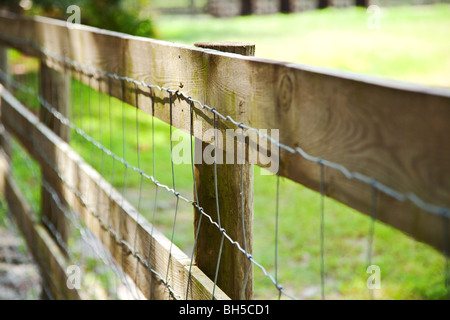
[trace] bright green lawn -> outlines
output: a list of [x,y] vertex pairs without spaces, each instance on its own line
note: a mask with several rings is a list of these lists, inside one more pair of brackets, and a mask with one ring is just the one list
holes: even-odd
[[445,5],[382,8],[380,29],[369,29],[366,25],[368,15],[364,8],[335,9],[331,8],[295,14],[279,14],[267,16],[247,16],[228,19],[212,19],[207,16],[189,17],[160,17],[156,19],[157,31],[162,39],[189,44],[201,41],[236,41],[256,43],[256,56],[265,58],[353,71],[430,85],[450,87],[450,43],[448,39],[450,32],[450,5]]
[[[379,31],[365,29],[365,10],[325,10],[293,15],[255,16],[229,19],[185,18],[158,19],[160,36],[165,39],[192,44],[197,41],[226,40],[256,42],[258,56],[325,66],[432,84],[449,86],[449,45],[445,35],[449,30],[450,12],[445,5],[422,9],[396,8],[386,11]],[[281,179],[278,279],[288,292],[301,298],[313,299],[320,298],[320,195],[285,179]],[[445,297],[443,257],[435,251],[380,223],[376,223],[373,262],[381,268],[381,290],[375,291],[375,297],[383,299],[436,299]],[[367,288],[366,257],[370,219],[332,200],[325,199],[325,236],[326,298],[359,299],[370,298]],[[124,156],[131,165],[137,166],[136,110],[114,99],[98,93],[75,81],[72,84],[72,120],[120,157]],[[274,270],[275,205],[276,181],[274,176],[259,175],[259,168],[255,168],[254,225],[254,258],[273,274]],[[140,204],[139,199],[140,176],[130,169],[125,170],[120,163],[113,164],[112,160],[74,134],[71,144],[110,181],[129,198],[151,221],[155,191],[150,181],[145,181]],[[170,155],[169,127],[155,118],[156,178],[162,183],[172,186]],[[180,201],[174,242],[187,253],[191,253],[193,243],[192,206]],[[139,112],[139,151],[141,168],[148,173],[153,172],[151,118]],[[176,200],[174,196],[160,189],[157,202],[156,225],[170,238]],[[177,190],[192,199],[192,179],[190,165],[175,166]],[[255,267],[255,298],[278,298],[277,291],[268,279]]]

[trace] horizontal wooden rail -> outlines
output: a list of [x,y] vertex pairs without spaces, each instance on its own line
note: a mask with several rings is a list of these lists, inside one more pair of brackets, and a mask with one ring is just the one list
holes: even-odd
[[[137,286],[147,298],[164,299],[169,297],[169,292],[166,286],[162,285],[162,280],[167,279],[173,293],[172,298],[185,300],[190,268],[190,258],[174,245],[161,233],[133,208],[131,204],[78,155],[68,144],[64,142],[15,99],[6,89],[0,90],[2,121],[7,129],[42,166],[50,185],[62,184],[62,195],[70,206],[78,212],[85,223],[102,242],[126,273],[135,281]],[[188,299],[212,299],[213,283],[194,263],[191,269],[191,276]],[[229,298],[216,286],[214,298],[220,300]],[[152,266],[154,273],[147,267],[146,262]],[[168,265],[170,270],[167,276]]]
[[[257,129],[279,129],[279,142],[294,148],[301,147],[307,154],[343,165],[351,172],[359,172],[400,193],[413,193],[429,204],[450,208],[450,149],[448,145],[448,124],[450,120],[450,91],[309,66],[272,61],[133,36],[80,25],[68,27],[65,22],[41,17],[27,18],[2,14],[0,18],[0,42],[44,59],[55,68],[63,68],[31,46],[12,39],[31,40],[51,54],[64,56],[91,67],[182,92],[186,95],[214,108],[222,114]],[[409,201],[399,201],[379,191],[377,218],[440,250],[444,249],[449,240],[442,228],[444,217],[423,210]],[[372,185],[353,179],[349,179],[338,170],[324,167],[324,194],[364,213],[371,214]],[[280,158],[280,174],[318,192],[320,188],[320,164],[281,149]],[[168,93],[139,86],[139,108],[167,122],[170,115]],[[173,125],[186,131],[190,129],[189,105],[182,99],[172,99]],[[205,140],[202,133],[213,126],[212,113],[195,105],[195,119],[202,123],[193,130],[196,138]],[[125,101],[135,106],[134,84],[126,83]],[[111,94],[122,100],[122,82],[112,81]],[[237,127],[231,123],[218,118],[217,125],[220,129]],[[89,82],[86,76],[82,81]]]
[[12,216],[18,227],[21,231],[32,254],[34,259],[37,263],[44,279],[54,297],[59,300],[63,299],[74,300],[87,299],[88,297],[85,292],[75,289],[69,289],[67,285],[68,277],[66,273],[70,263],[47,230],[41,223],[37,222],[31,208],[10,173],[10,160],[3,150],[0,150],[0,190],[5,198]]

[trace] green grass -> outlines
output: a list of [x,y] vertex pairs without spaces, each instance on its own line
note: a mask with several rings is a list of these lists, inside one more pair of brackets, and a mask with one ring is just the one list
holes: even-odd
[[266,16],[248,16],[224,19],[213,19],[208,16],[182,17],[169,17],[161,16],[155,21],[160,37],[166,40],[193,45],[197,41],[238,41],[256,44],[256,56],[264,58],[344,70],[436,86],[450,87],[450,43],[447,39],[450,31],[450,6],[442,4],[433,6],[400,7],[382,8],[380,29],[368,29],[366,23],[369,16],[363,8],[353,8],[340,9],[330,8],[296,14],[278,14]]
[[[320,279],[320,196],[316,193],[282,178],[280,190],[279,242],[278,247],[279,257],[278,266],[279,280],[289,291],[302,298],[318,298],[320,294],[319,287]],[[376,292],[376,297],[382,299],[417,299],[445,298],[445,290],[443,285],[445,261],[441,255],[423,244],[416,242],[403,234],[381,223],[375,223],[373,263],[381,268],[382,289]],[[331,199],[325,199],[325,254],[326,276],[326,297],[338,299],[366,299],[370,297],[366,286],[367,252],[370,222],[369,218]],[[269,270],[274,271],[275,193],[275,177],[265,178],[255,173],[255,216],[254,223],[255,259],[260,258],[263,265],[270,266]],[[276,298],[276,294],[265,279],[258,277],[254,287],[260,290],[257,295],[269,298]]]
[[[191,44],[197,41],[242,41],[256,43],[257,56],[347,70],[420,83],[449,87],[450,64],[448,55],[450,43],[446,41],[449,29],[450,14],[447,6],[440,5],[426,8],[394,8],[384,11],[380,30],[370,30],[365,27],[366,12],[360,9],[334,10],[330,9],[290,15],[256,16],[227,19],[215,19],[204,17],[158,19],[159,33],[163,39]],[[151,118],[113,98],[109,98],[73,80],[71,119],[88,134],[134,166],[149,174],[153,173],[153,148],[155,148],[155,177],[162,183],[172,187],[169,126],[155,118],[155,146],[152,142]],[[314,299],[320,298],[320,195],[282,177],[280,191],[278,258],[278,278],[286,291],[301,298]],[[436,251],[377,221],[375,225],[374,254],[371,262],[381,267],[381,289],[375,291],[375,297],[381,299],[441,299],[446,297],[444,282],[445,259]],[[367,249],[370,221],[368,217],[330,199],[325,199],[325,241],[326,297],[338,299],[369,299],[369,293],[366,287]],[[148,220],[152,219],[155,189],[151,182],[145,181],[139,203],[141,175],[113,160],[73,132],[71,142],[73,147],[136,206],[140,208]],[[255,168],[254,199],[254,258],[273,275],[275,271],[275,222],[276,176],[262,176],[259,168]],[[191,252],[194,239],[192,206],[180,201],[174,242],[187,253]],[[159,189],[155,225],[170,238],[176,200],[174,195]],[[177,190],[192,199],[192,177],[190,165],[179,165],[175,167]],[[255,298],[278,298],[278,293],[272,283],[255,267]],[[139,163],[137,155],[138,143],[136,133],[137,122],[139,126]]]

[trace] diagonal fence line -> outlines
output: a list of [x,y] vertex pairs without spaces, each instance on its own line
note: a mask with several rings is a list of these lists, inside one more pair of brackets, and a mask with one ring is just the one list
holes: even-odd
[[69,190],[75,194],[82,204],[99,222],[102,228],[108,231],[112,235],[116,242],[118,244],[122,245],[146,267],[154,274],[158,277],[158,280],[165,285],[171,295],[178,298],[181,298],[181,296],[175,293],[171,287],[171,285],[165,281],[164,277],[151,267],[148,263],[139,252],[135,250],[133,246],[125,240],[121,238],[118,232],[112,229],[110,225],[106,223],[102,217],[95,213],[95,210],[91,208],[87,199],[81,194],[79,190],[68,181],[59,171],[45,153],[38,151],[40,155],[47,163],[52,169],[58,177],[66,186]]
[[[118,263],[114,260],[109,251],[102,247],[103,249],[101,253],[98,247],[100,246],[96,237],[92,233],[89,228],[83,227],[79,217],[76,216],[72,209],[64,207],[58,195],[52,186],[48,182],[44,181],[43,185],[47,192],[49,192],[54,201],[54,202],[63,214],[80,233],[81,237],[84,241],[94,252],[101,261],[115,273],[122,283],[128,290],[128,292],[132,295],[135,300],[137,297],[131,289],[124,273],[119,267]],[[52,234],[57,237],[61,235],[56,229],[54,225],[44,215],[43,219],[44,223],[52,228]],[[67,244],[61,239],[58,243],[66,246]],[[96,239],[95,243],[93,243],[92,239]],[[76,261],[72,256],[71,260]]]
[[[162,184],[152,175],[147,174],[140,169],[130,164],[122,158],[118,156],[110,150],[105,147],[73,123],[58,111],[39,95],[38,98],[43,107],[47,109],[52,115],[64,124],[68,126],[83,138],[116,160],[120,162],[125,166],[137,172],[145,178],[152,181],[157,187],[161,187],[174,195],[177,199],[181,199],[197,208],[201,214],[209,220],[211,224],[215,225],[222,234],[230,243],[234,245],[254,264],[263,272],[265,276],[269,278],[279,291],[291,299],[296,299],[295,297],[284,291],[282,286],[278,284],[275,280],[266,270],[262,265],[256,262],[253,258],[246,250],[242,248],[239,242],[233,240],[219,224],[212,219],[196,201],[189,199],[181,195],[180,193],[166,185]],[[117,233],[115,233],[116,239],[120,239]],[[134,249],[130,246],[130,250],[132,253]],[[111,231],[114,231],[108,226],[106,227]],[[60,179],[65,179],[60,174]],[[58,170],[55,167],[54,170]],[[147,260],[145,264],[148,264]]]
[[[179,299],[181,296],[174,292],[166,278],[153,269],[140,253],[135,250],[133,246],[119,236],[119,233],[112,229],[99,215],[95,214],[94,210],[90,209],[88,202],[83,195],[62,176],[51,160],[39,148],[35,148],[40,155],[55,172],[57,175],[75,195],[79,198],[82,203],[94,216],[100,222],[102,227],[111,233],[118,244],[125,246],[137,259],[140,262],[159,278],[157,279],[166,286],[171,296]],[[152,177],[147,175],[140,169],[131,165],[122,158],[116,155],[109,150],[105,148],[98,142],[84,132],[84,131],[77,127],[55,109],[45,100],[40,95],[38,101],[54,116],[64,124],[70,123],[70,127],[75,130],[80,135],[88,141],[118,161],[138,172],[144,177],[153,181],[157,186],[162,187],[168,191],[174,193],[179,198],[191,203],[193,201],[183,197],[177,192],[165,185],[161,184]],[[79,222],[74,221],[73,217],[69,216],[66,208],[62,205],[58,196],[50,184],[44,181],[42,185],[49,192],[61,211],[72,224],[82,233],[83,229],[79,226]],[[71,256],[71,254],[66,244],[63,240],[61,234],[57,231],[55,226],[49,220],[44,218],[43,223],[48,227],[60,246]],[[21,83],[14,81],[11,84],[18,89],[26,92],[35,94],[35,92]],[[128,287],[127,283],[123,281],[124,276],[119,276],[123,284]],[[4,72],[0,70],[0,76],[4,76]],[[114,271],[119,270],[116,266]]]
[[[81,238],[92,250],[98,258],[102,261],[104,265],[110,268],[120,280],[127,290],[136,300],[138,296],[134,296],[132,291],[127,282],[125,274],[120,269],[108,250],[101,244],[91,230],[84,225],[79,215],[71,208],[63,204],[55,189],[46,180],[42,180],[41,184],[47,192],[51,195],[53,202],[71,224],[79,231]],[[62,236],[55,226],[46,216],[42,216],[42,221],[45,226],[47,226],[50,232],[54,237],[56,241],[64,251],[72,262],[77,262],[77,259],[74,257],[69,248],[68,243],[64,241]],[[28,170],[36,181],[40,180],[37,173],[30,162],[30,159],[25,154],[23,150],[14,143],[12,145],[14,153],[19,155],[21,159],[25,164]]]
[[[105,76],[109,78],[128,82],[137,85],[164,91],[172,95],[178,95],[183,97],[191,104],[198,104],[202,109],[206,109],[223,120],[228,121],[241,128],[253,131],[261,138],[265,138],[284,150],[294,154],[298,154],[307,160],[317,163],[323,167],[328,167],[339,171],[349,179],[356,179],[371,186],[375,190],[380,191],[400,201],[410,201],[420,208],[428,212],[436,214],[446,218],[450,218],[450,212],[449,208],[428,203],[424,201],[412,192],[402,193],[391,188],[369,177],[357,172],[352,172],[342,165],[317,157],[311,156],[299,147],[293,148],[274,139],[270,136],[256,129],[235,120],[230,115],[225,116],[221,114],[214,108],[212,108],[198,100],[194,99],[179,91],[151,84],[147,84],[143,81],[139,81],[128,77],[121,76],[101,70],[79,63],[68,58],[52,54],[38,45],[33,40],[26,40],[18,39],[31,45],[40,52],[50,58],[64,64],[65,67],[69,65],[79,72],[92,76],[96,74]],[[242,248],[238,242],[233,240],[226,234],[225,230],[220,227],[220,223],[216,223],[195,201],[184,198],[173,188],[161,184],[152,176],[146,174],[139,169],[131,165],[124,159],[116,155],[111,151],[107,149],[100,143],[88,135],[82,130],[74,125],[73,129],[80,135],[107,154],[127,167],[139,172],[144,177],[151,180],[156,185],[164,188],[186,202],[190,203],[209,219],[210,223],[214,224],[224,236],[242,252],[246,255],[248,259],[261,269],[266,276],[269,277],[277,288],[281,292],[292,298],[294,298],[282,291],[282,288],[272,276],[268,274],[264,268],[253,260],[246,250]],[[68,120],[65,124],[70,126],[71,122],[62,115],[58,119],[62,122]],[[42,105],[52,108],[48,103],[39,96],[39,99]],[[55,117],[59,112],[54,109],[55,113],[51,111]]]
[[[212,219],[197,202],[182,196],[180,193],[166,185],[162,184],[152,175],[148,175],[140,169],[130,164],[124,159],[118,156],[86,133],[86,132],[77,126],[66,117],[58,111],[47,101],[39,94],[37,98],[41,105],[63,124],[68,126],[84,139],[92,144],[106,154],[121,163],[125,166],[137,172],[147,179],[152,181],[156,186],[161,187],[171,193],[178,198],[181,199],[197,208],[201,214],[207,218],[210,223],[214,225],[231,244],[236,246],[249,260],[251,262],[261,270],[265,276],[269,278],[276,288],[283,294],[292,299],[297,299],[294,296],[284,291],[282,286],[270,275],[264,267],[256,261],[254,259],[246,250],[241,247],[240,243],[232,239],[220,225]],[[119,237],[118,233],[111,229],[109,225],[105,223],[101,217],[95,215],[97,219],[102,219],[101,223],[105,227],[113,234],[116,240],[124,241]],[[134,248],[128,243],[122,243],[132,252],[134,252]],[[53,168],[61,180],[67,182],[64,177],[60,175],[56,168]],[[81,199],[82,195],[72,186],[72,191],[76,192],[77,196]],[[140,259],[143,264],[149,267],[149,263]],[[166,280],[159,275],[161,281],[166,285]],[[46,159],[49,165],[53,165],[50,160]],[[46,154],[40,154],[45,158]],[[25,87],[21,83],[20,87]],[[33,92],[31,89],[26,91]],[[140,255],[137,253],[138,260]],[[153,272],[157,271],[151,270]]]
[[114,79],[124,81],[148,88],[158,89],[160,92],[165,91],[170,94],[175,94],[181,96],[189,102],[192,102],[218,116],[224,121],[228,121],[241,128],[253,131],[260,137],[267,139],[280,148],[293,154],[299,154],[305,159],[339,171],[349,179],[355,179],[372,186],[385,194],[403,202],[410,201],[423,210],[431,213],[450,218],[450,208],[429,203],[423,200],[418,196],[411,192],[402,193],[376,180],[358,172],[352,172],[343,165],[318,157],[310,155],[304,151],[301,147],[292,147],[282,143],[257,129],[235,120],[229,115],[223,115],[215,109],[185,94],[178,89],[176,90],[154,84],[149,84],[144,81],[140,81],[126,76],[122,76],[92,67],[78,62],[66,57],[55,54],[42,47],[36,41],[29,39],[23,39],[2,34],[0,34],[0,39],[14,43],[30,46],[45,56],[64,64],[65,66],[69,65],[83,73],[88,76],[101,75]]

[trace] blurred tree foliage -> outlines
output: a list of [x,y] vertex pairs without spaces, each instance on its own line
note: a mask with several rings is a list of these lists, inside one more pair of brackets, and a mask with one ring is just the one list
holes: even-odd
[[101,28],[125,33],[135,35],[149,37],[155,37],[154,25],[149,15],[145,17],[140,17],[140,13],[144,6],[148,6],[150,1],[110,0],[22,0],[0,0],[0,7],[6,8],[15,12],[23,12],[26,14],[37,14],[54,18],[62,19],[66,19],[72,14],[66,12],[69,5],[76,5],[80,7],[81,15],[81,23]]

